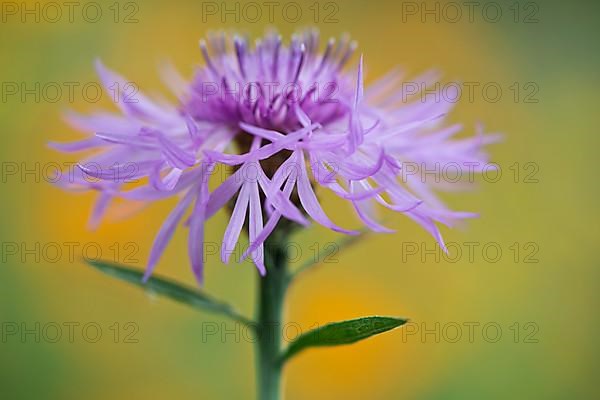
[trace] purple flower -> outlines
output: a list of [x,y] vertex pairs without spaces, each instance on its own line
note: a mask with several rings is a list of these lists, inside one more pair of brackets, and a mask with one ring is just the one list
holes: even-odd
[[[90,134],[89,138],[70,144],[51,144],[57,149],[68,152],[95,149],[102,151],[80,162],[78,173],[59,183],[64,187],[97,190],[101,193],[92,216],[92,224],[96,225],[112,199],[117,198],[149,202],[177,195],[180,200],[157,234],[147,267],[146,279],[151,275],[168,242],[188,211],[189,242],[188,249],[193,271],[198,281],[202,283],[204,223],[219,210],[233,203],[230,219],[223,238],[221,257],[227,263],[244,227],[248,230],[250,245],[241,258],[251,257],[261,274],[266,274],[262,246],[282,218],[304,225],[309,223],[306,216],[326,227],[345,234],[357,234],[332,222],[320,205],[315,189],[325,188],[348,201],[366,227],[377,232],[393,232],[377,220],[375,206],[379,205],[404,214],[423,226],[445,248],[436,223],[450,226],[475,214],[448,210],[433,192],[437,188],[462,186],[438,180],[440,165],[470,166],[470,172],[480,172],[487,160],[483,146],[498,139],[498,135],[490,135],[459,139],[453,138],[463,128],[459,125],[443,126],[444,119],[454,102],[429,95],[407,103],[400,73],[392,72],[366,89],[363,82],[363,57],[359,60],[357,69],[348,71],[346,67],[357,46],[344,37],[338,42],[332,39],[320,51],[318,32],[310,30],[294,36],[286,47],[278,34],[270,33],[251,46],[245,38],[235,37],[231,43],[223,33],[209,37],[210,49],[203,40],[200,45],[205,62],[188,85],[173,71],[167,71],[169,85],[180,101],[176,105],[152,100],[139,93],[132,99],[121,93],[116,103],[121,114],[101,113],[85,117],[70,113],[68,120],[75,127]],[[129,82],[98,62],[96,66],[101,80],[109,92],[115,83],[123,89]],[[217,167],[230,166],[234,172],[211,192],[207,183]],[[419,79],[426,87],[436,82],[434,74],[427,74]],[[141,185],[130,185],[132,179],[145,179]],[[424,178],[420,172],[438,169]]]

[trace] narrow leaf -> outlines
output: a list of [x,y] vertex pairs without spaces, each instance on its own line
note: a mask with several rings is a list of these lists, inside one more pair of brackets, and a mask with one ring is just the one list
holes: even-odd
[[150,293],[157,294],[187,305],[197,309],[214,313],[219,313],[225,315],[246,325],[252,326],[254,322],[241,315],[230,306],[196,290],[169,279],[151,276],[145,284],[142,280],[144,275],[143,271],[104,261],[87,260],[88,264],[102,272],[118,279],[132,284]]
[[409,319],[386,317],[372,316],[374,317],[365,317],[357,319],[339,322],[331,323],[308,332],[300,336],[293,342],[288,347],[280,359],[282,363],[298,353],[308,348],[313,347],[332,346],[350,344],[387,331],[393,329],[406,323]]

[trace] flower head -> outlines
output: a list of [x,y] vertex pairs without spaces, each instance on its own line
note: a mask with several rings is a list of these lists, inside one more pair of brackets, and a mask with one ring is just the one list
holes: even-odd
[[[199,68],[189,84],[170,72],[170,86],[180,100],[176,106],[152,100],[139,93],[132,102],[123,92],[117,102],[121,114],[101,113],[89,116],[69,115],[69,122],[92,136],[71,144],[52,144],[61,151],[99,149],[99,153],[79,163],[80,172],[73,180],[60,183],[67,187],[99,190],[100,196],[92,216],[92,223],[97,224],[113,197],[147,202],[178,196],[180,200],[157,234],[147,267],[146,278],[151,275],[168,242],[188,211],[189,255],[195,276],[201,283],[204,263],[203,244],[205,222],[220,209],[233,202],[230,220],[224,234],[220,258],[227,263],[243,229],[247,229],[250,245],[241,258],[251,257],[261,274],[267,273],[263,255],[264,242],[283,218],[307,226],[309,217],[323,226],[345,234],[357,234],[332,222],[320,205],[315,189],[323,188],[346,200],[366,227],[377,232],[393,232],[378,221],[374,211],[377,205],[406,215],[424,227],[444,247],[436,222],[450,226],[475,214],[448,210],[434,194],[437,184],[415,172],[420,169],[431,170],[444,163],[468,164],[472,171],[480,171],[487,159],[483,146],[496,140],[497,136],[480,134],[466,139],[452,138],[463,128],[459,125],[444,126],[444,120],[454,103],[435,96],[408,102],[400,86],[402,76],[394,71],[365,89],[363,81],[364,68],[362,55],[356,69],[346,68],[357,46],[345,37],[338,41],[332,39],[320,50],[318,32],[311,30],[293,36],[287,46],[276,33],[270,33],[252,45],[244,38],[217,34],[199,43],[206,64]],[[124,87],[127,81],[98,62],[96,66],[100,77],[107,90],[116,83]],[[234,172],[211,192],[207,183],[215,168],[222,165],[231,166]],[[130,188],[126,180],[148,178],[145,184]],[[436,81],[430,73],[421,80],[430,84]]]

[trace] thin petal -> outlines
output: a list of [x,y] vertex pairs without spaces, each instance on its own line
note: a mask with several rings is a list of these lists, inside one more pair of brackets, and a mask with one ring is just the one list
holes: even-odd
[[98,138],[90,138],[72,142],[64,143],[52,142],[48,142],[48,146],[56,150],[64,152],[76,152],[93,148],[105,145],[103,141]]
[[[242,256],[241,259],[245,259],[248,255],[250,253],[254,251],[265,241],[275,228],[280,219],[282,215],[280,211],[274,211],[264,228],[256,238],[251,242],[249,247]],[[295,180],[289,178],[285,183],[283,191],[284,195],[288,197],[290,196],[295,186]]]
[[152,274],[161,255],[172,237],[177,226],[183,215],[189,206],[195,195],[194,190],[190,189],[183,198],[179,202],[175,208],[164,222],[155,239],[143,279],[145,283]]
[[209,218],[215,214],[219,210],[236,194],[243,183],[243,176],[242,178],[243,169],[241,168],[231,175],[216,189],[211,193],[208,200],[206,212],[207,218]]
[[188,251],[192,266],[192,270],[197,281],[201,286],[203,283],[204,255],[204,229],[206,217],[206,207],[208,199],[208,180],[205,172],[202,176],[202,181],[199,187],[195,205],[190,220],[190,228],[188,240]]
[[92,214],[88,223],[90,229],[96,229],[99,225],[100,221],[102,217],[105,213],[113,197],[111,193],[103,191],[100,195],[95,204]]
[[149,150],[157,149],[158,147],[155,141],[151,138],[147,136],[135,135],[126,135],[114,133],[103,132],[96,133],[96,137],[110,143],[120,144],[137,147],[144,149],[151,149]]
[[165,135],[157,131],[157,137],[159,142],[161,146],[161,150],[166,159],[172,166],[180,169],[184,169],[193,166],[196,162],[194,155],[182,149]]
[[243,226],[246,216],[246,212],[248,207],[250,192],[249,184],[244,184],[239,194],[231,216],[230,221],[226,229],[223,240],[221,251],[221,258],[224,263],[228,263],[231,254],[237,242]]
[[[262,210],[259,193],[258,186],[255,182],[254,184],[248,184],[250,187],[250,199],[249,222],[249,239],[250,243],[255,241],[263,229],[263,223]],[[265,276],[266,270],[264,264],[264,247],[261,243],[258,248],[251,253],[251,257],[259,271],[261,275]]]
[[297,185],[300,201],[306,212],[316,221],[322,225],[338,232],[354,235],[358,234],[359,232],[344,229],[334,224],[327,216],[320,205],[310,183],[306,169],[305,160],[302,151],[298,151],[296,156],[299,164],[300,176],[299,174]]

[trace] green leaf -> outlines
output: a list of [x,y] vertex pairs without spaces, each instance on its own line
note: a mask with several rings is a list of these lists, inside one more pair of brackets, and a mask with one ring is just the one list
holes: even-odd
[[290,344],[280,359],[282,363],[298,353],[310,347],[332,346],[350,344],[393,329],[406,323],[408,319],[389,317],[384,317],[375,316],[371,317],[365,317],[357,319],[339,322],[331,323],[303,334]]
[[151,277],[145,284],[142,280],[144,272],[139,270],[127,267],[117,264],[103,261],[87,260],[88,264],[106,274],[121,280],[132,284],[148,292],[157,294],[187,305],[197,309],[210,312],[223,314],[246,325],[251,326],[255,325],[252,321],[241,315],[230,306],[194,289],[187,287],[169,279],[157,277]]

